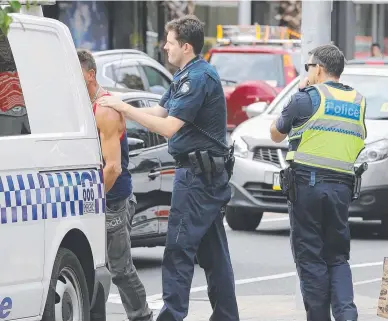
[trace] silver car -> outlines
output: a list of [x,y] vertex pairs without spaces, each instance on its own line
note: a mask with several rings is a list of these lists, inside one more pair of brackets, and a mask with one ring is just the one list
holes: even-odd
[[[269,128],[274,119],[278,117],[291,95],[295,93],[298,89],[299,78],[295,78],[275,99],[262,114],[249,119],[237,127],[230,137],[235,141],[236,159],[234,174],[231,180],[233,194],[226,215],[226,220],[231,228],[237,230],[255,230],[259,225],[264,212],[288,213],[286,198],[279,189],[279,171],[287,166],[285,157],[288,147],[287,139],[280,143],[274,143],[270,138]],[[387,88],[388,78],[388,66],[362,65],[347,65],[341,78],[341,82],[353,87],[366,97],[367,104],[366,117],[367,136],[365,149],[360,153],[357,163],[367,162],[369,167],[362,177],[361,194],[359,199],[351,203],[350,216],[363,218],[365,220],[381,220],[383,233],[388,233],[388,214],[386,198],[388,194],[388,92]],[[256,108],[247,108],[252,112]],[[259,105],[258,111],[263,107]]]
[[172,74],[162,65],[142,51],[131,49],[117,49],[113,50],[99,51],[93,53],[97,67],[97,79],[100,84],[105,87],[120,88],[128,88],[152,92],[153,93],[163,95],[168,88],[173,78]]

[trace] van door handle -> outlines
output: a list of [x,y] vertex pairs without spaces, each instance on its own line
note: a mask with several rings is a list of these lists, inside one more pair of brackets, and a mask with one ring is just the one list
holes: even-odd
[[157,172],[150,172],[148,175],[149,178],[151,179],[155,179],[155,178],[160,176],[160,171],[155,171]]

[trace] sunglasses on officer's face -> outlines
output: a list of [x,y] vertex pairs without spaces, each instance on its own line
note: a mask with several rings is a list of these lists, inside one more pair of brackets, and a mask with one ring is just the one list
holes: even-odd
[[314,67],[318,65],[317,63],[309,63],[304,65],[305,67],[305,71],[308,72],[309,71],[309,67],[312,66]]

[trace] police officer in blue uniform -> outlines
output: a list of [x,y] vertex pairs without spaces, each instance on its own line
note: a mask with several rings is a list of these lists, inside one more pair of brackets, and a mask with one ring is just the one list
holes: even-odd
[[101,106],[110,106],[121,112],[128,118],[138,122],[152,131],[169,138],[169,152],[175,159],[177,163],[169,217],[167,237],[162,268],[163,293],[164,305],[158,317],[157,321],[181,321],[188,315],[189,296],[194,269],[195,255],[205,272],[208,284],[208,295],[213,311],[211,321],[239,321],[239,316],[235,293],[234,278],[229,252],[227,239],[223,223],[223,209],[230,199],[231,191],[228,183],[230,178],[233,163],[232,152],[228,149],[226,135],[226,104],[221,81],[215,69],[199,56],[204,44],[204,33],[203,24],[194,16],[186,16],[166,24],[167,40],[165,47],[168,54],[169,62],[179,68],[170,87],[163,96],[159,105],[151,108],[137,109],[124,103],[115,97],[102,97],[100,102]]
[[358,185],[360,175],[355,171],[354,164],[360,152],[364,147],[366,132],[364,121],[366,102],[364,97],[354,89],[338,82],[343,71],[345,59],[341,51],[334,45],[324,45],[313,50],[305,67],[308,77],[301,82],[299,91],[291,97],[278,119],[274,121],[270,129],[272,141],[280,142],[289,136],[289,150],[286,159],[291,165],[282,172],[282,190],[287,194],[289,207],[292,251],[301,283],[301,288],[308,321],[330,321],[330,305],[336,321],[355,321],[358,317],[357,308],[353,301],[354,297],[351,271],[348,263],[350,250],[350,234],[348,222],[348,208],[354,194],[354,187]]

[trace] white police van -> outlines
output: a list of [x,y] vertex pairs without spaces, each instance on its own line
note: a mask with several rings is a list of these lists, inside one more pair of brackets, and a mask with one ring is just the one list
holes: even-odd
[[72,38],[68,28],[60,22],[40,16],[14,13],[8,37],[0,33],[0,320],[44,320],[51,321],[66,320],[73,321],[105,320],[105,304],[108,297],[111,280],[106,264],[105,208],[101,152],[93,112]]

